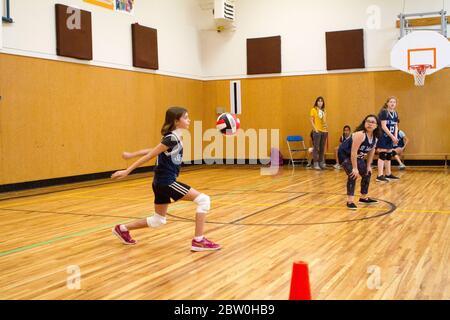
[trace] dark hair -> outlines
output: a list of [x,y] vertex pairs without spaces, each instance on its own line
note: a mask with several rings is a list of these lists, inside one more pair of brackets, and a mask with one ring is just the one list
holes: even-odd
[[366,132],[365,123],[366,122],[368,118],[372,117],[376,119],[377,124],[377,128],[375,129],[373,133],[376,138],[379,138],[381,135],[382,134],[381,123],[379,119],[376,115],[370,114],[371,115],[367,115],[362,122],[355,130],[355,132],[359,131],[363,131]]
[[349,125],[345,125],[343,128],[342,132],[342,136],[344,136],[345,132],[345,129],[347,129],[347,127],[350,132],[351,135],[351,129]]
[[322,108],[320,109],[324,110],[325,108],[325,101],[323,97],[321,96],[319,96],[316,100],[314,106],[314,107],[318,107],[318,101],[321,100],[322,100],[323,104]]
[[175,125],[175,121],[180,119],[186,112],[187,114],[187,109],[180,107],[170,107],[166,112],[164,125],[163,126],[161,130],[161,134],[164,136],[176,129]]

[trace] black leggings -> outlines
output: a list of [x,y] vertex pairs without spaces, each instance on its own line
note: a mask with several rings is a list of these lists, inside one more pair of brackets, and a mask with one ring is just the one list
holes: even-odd
[[[365,195],[369,193],[368,192],[370,182],[371,174],[367,172],[366,160],[357,158],[357,165],[360,176],[362,177],[361,182],[361,194]],[[345,171],[348,176],[347,185],[347,195],[354,196],[355,191],[356,179],[349,176],[352,172],[353,168],[350,158],[344,160],[341,164]]]

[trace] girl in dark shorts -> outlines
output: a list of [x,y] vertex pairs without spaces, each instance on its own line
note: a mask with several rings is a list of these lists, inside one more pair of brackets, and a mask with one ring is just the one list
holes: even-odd
[[[359,200],[360,203],[369,204],[377,203],[378,201],[368,197],[368,191],[372,172],[371,163],[372,163],[378,138],[381,133],[381,127],[379,119],[374,115],[368,115],[356,129],[352,135],[340,145],[338,152],[339,163],[344,169],[348,177],[347,184],[347,193],[348,197],[347,204],[347,208],[353,210],[358,209],[354,202],[354,198],[356,179],[361,176],[361,196]],[[367,160],[364,159],[368,153]]]
[[173,198],[174,202],[179,200],[192,201],[197,204],[197,208],[195,232],[195,236],[191,244],[191,251],[205,251],[220,250],[220,245],[213,242],[204,237],[203,233],[206,215],[210,208],[210,197],[177,180],[182,162],[183,150],[183,145],[181,139],[181,131],[189,128],[190,120],[186,109],[179,107],[172,107],[167,110],[164,124],[161,131],[163,137],[160,143],[153,149],[148,149],[139,151],[132,153],[123,153],[124,158],[131,158],[137,156],[142,157],[125,170],[118,171],[112,175],[112,179],[123,179],[135,169],[153,158],[158,157],[158,162],[154,173],[154,177],[152,187],[155,198],[155,214],[149,218],[139,220],[123,225],[117,225],[112,231],[124,244],[131,245],[137,244],[131,236],[129,231],[148,227],[156,228],[167,224],[166,217],[168,206]]
[[391,171],[391,161],[394,155],[393,154],[394,145],[398,144],[398,129],[399,117],[396,111],[397,102],[397,98],[393,97],[389,97],[379,113],[379,117],[381,124],[381,133],[377,145],[377,150],[379,155],[378,164],[378,175],[376,179],[377,182],[386,182],[399,180],[399,177],[393,175]]

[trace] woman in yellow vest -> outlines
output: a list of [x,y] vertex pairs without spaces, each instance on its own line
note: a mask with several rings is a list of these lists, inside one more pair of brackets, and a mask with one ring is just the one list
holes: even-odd
[[313,168],[317,170],[326,169],[325,158],[325,146],[328,135],[328,131],[326,118],[325,103],[323,97],[318,97],[310,113],[310,118],[313,130],[313,145],[314,149],[313,154],[314,165]]

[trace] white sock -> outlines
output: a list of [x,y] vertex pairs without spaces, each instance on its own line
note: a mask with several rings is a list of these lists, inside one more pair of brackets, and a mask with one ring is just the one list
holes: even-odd
[[194,240],[198,242],[202,241],[204,238],[203,234],[202,236],[196,237],[194,237]]
[[128,230],[125,225],[120,225],[120,230],[123,232],[127,232]]

